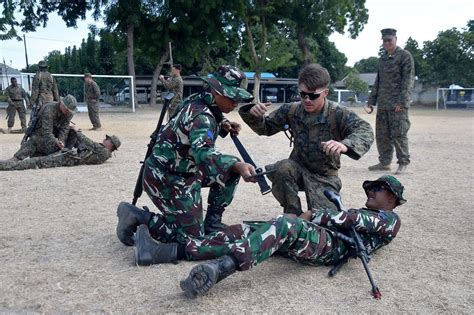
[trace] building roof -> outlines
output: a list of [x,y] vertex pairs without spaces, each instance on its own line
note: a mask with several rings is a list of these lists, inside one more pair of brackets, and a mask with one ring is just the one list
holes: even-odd
[[[365,82],[370,86],[372,86],[374,85],[377,74],[378,73],[360,73],[359,72],[358,77]],[[346,87],[344,82],[345,78],[346,80],[347,74],[343,79],[334,83],[334,87],[339,88],[344,88]]]
[[20,75],[21,73],[20,71],[9,66],[3,63],[0,63],[0,75],[10,75],[8,76],[15,75]]

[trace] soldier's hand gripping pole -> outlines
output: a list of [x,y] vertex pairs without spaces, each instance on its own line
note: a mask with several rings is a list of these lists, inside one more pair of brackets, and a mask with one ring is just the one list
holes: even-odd
[[255,167],[255,171],[257,174],[256,179],[260,189],[262,195],[264,195],[270,192],[271,192],[271,188],[268,184],[264,176],[264,174],[266,174],[261,167],[258,168],[244,147],[236,135],[231,135],[231,137],[240,154],[245,162],[250,164],[254,166]]
[[169,97],[165,96],[164,98],[164,102],[157,125],[154,131],[150,136],[150,141],[147,147],[147,151],[144,160],[139,162],[142,164],[139,173],[136,183],[133,195],[133,199],[132,204],[136,206],[137,199],[141,197],[143,190],[143,182],[144,162],[152,153],[154,145],[155,147],[156,140],[161,129],[163,122],[170,101],[175,94],[171,93],[169,94],[173,94]]
[[[372,287],[372,294],[375,299],[381,299],[381,293],[372,277],[370,270],[368,266],[369,256],[366,248],[364,245],[360,236],[357,232],[354,225],[350,225],[349,232],[353,242],[349,242],[355,249],[356,256],[360,258],[368,277]],[[339,211],[347,212],[347,210],[342,203],[340,195],[333,191],[329,190],[325,190],[324,193],[329,200],[335,204]]]

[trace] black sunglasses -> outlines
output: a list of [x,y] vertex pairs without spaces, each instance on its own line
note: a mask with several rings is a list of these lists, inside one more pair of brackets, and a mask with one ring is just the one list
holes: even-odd
[[322,91],[318,93],[310,93],[302,91],[299,91],[300,97],[304,99],[304,98],[308,97],[311,100],[315,100],[319,98],[320,96],[325,90]]
[[389,191],[389,189],[383,185],[375,185],[368,188],[368,191],[377,192],[379,192],[385,190]]

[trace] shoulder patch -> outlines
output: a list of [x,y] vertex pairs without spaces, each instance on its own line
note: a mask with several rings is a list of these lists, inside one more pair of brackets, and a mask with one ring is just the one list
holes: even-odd
[[208,129],[207,134],[212,140],[214,140],[214,136],[211,130],[209,130]]

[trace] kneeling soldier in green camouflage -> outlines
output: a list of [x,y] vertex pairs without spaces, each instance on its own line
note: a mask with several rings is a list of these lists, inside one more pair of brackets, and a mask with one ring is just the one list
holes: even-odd
[[110,136],[106,135],[105,139],[101,143],[95,142],[84,135],[77,126],[72,125],[66,143],[66,147],[61,151],[45,156],[35,157],[17,161],[12,160],[0,161],[0,171],[21,170],[43,168],[50,168],[66,166],[101,164],[111,157],[111,153],[119,148],[121,144],[120,139],[114,135]]
[[22,160],[29,157],[48,155],[63,149],[68,135],[70,122],[74,114],[74,111],[77,107],[77,101],[72,95],[68,95],[65,97],[61,97],[60,101],[47,103],[42,106],[38,114],[38,120],[31,135],[26,142],[22,144],[19,150],[14,154],[14,158],[11,160]]
[[[224,118],[223,113],[228,113],[237,107],[238,102],[252,100],[252,95],[239,86],[245,77],[244,73],[232,66],[221,66],[216,72],[204,79],[207,84],[202,93],[193,94],[182,103],[173,117],[160,131],[151,155],[146,159],[143,176],[143,187],[154,204],[163,215],[158,215],[151,220],[152,215],[126,203],[121,203],[118,209],[119,224],[117,228],[117,235],[124,244],[130,246],[134,244],[133,235],[139,225],[148,224],[153,234],[160,235],[162,227],[176,232],[166,240],[183,243],[188,235],[198,237],[226,226],[221,223],[222,214],[226,206],[230,204],[241,176],[245,178],[256,173],[253,166],[239,161],[237,157],[221,153],[214,147],[218,135],[224,136],[228,132],[237,134],[241,128],[240,124],[228,122]],[[201,187],[210,187],[206,217],[203,224],[203,214],[201,196]]]
[[[340,212],[330,209],[313,209],[304,213],[299,217],[293,214],[284,214],[266,222],[249,222],[242,224],[229,226],[214,233],[201,237],[187,236],[185,242],[177,243],[169,242],[179,231],[171,229],[162,216],[135,208],[150,223],[141,225],[137,230],[135,237],[135,257],[138,265],[145,265],[174,262],[181,260],[195,260],[216,259],[194,267],[187,278],[181,281],[181,287],[189,297],[207,292],[213,285],[236,271],[245,271],[259,264],[276,252],[283,254],[301,263],[313,265],[334,265],[349,256],[349,246],[337,238],[335,232],[343,232],[353,224],[359,233],[366,248],[370,253],[390,243],[397,234],[401,224],[400,219],[393,209],[406,202],[403,195],[404,186],[394,177],[387,174],[374,181],[365,181],[362,186],[367,196],[366,208],[358,209],[351,209],[347,212]],[[119,207],[124,207],[123,202]]]

